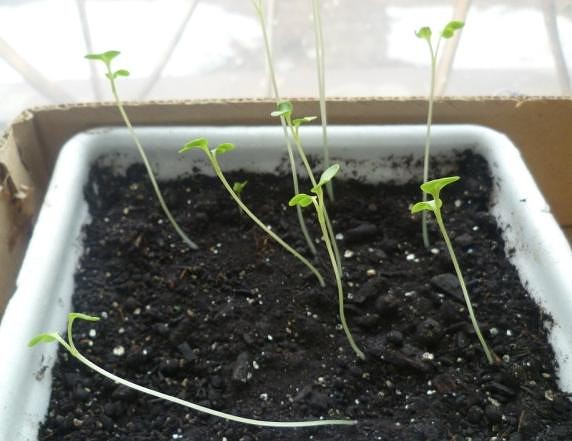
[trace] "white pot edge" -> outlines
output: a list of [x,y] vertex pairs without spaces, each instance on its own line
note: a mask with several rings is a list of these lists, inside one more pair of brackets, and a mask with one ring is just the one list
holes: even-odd
[[[125,128],[101,128],[75,135],[62,149],[17,282],[18,288],[9,303],[0,326],[0,343],[4,359],[11,362],[0,364],[0,439],[35,441],[37,427],[47,408],[51,384],[50,369],[55,359],[56,345],[42,345],[29,351],[25,347],[30,338],[41,331],[63,330],[73,284],[73,272],[81,251],[79,240],[81,224],[88,219],[87,208],[82,196],[89,161],[95,156],[94,145],[102,143],[106,151],[118,146],[125,149],[126,156],[116,160],[120,162],[137,160],[137,153]],[[451,149],[462,149],[474,146],[488,160],[495,178],[493,213],[505,228],[504,234],[507,246],[516,250],[512,260],[532,295],[554,317],[551,339],[560,368],[560,383],[564,390],[572,392],[572,335],[572,296],[565,277],[572,266],[572,254],[569,246],[517,150],[506,136],[487,128],[459,124],[459,126],[433,126],[432,153],[437,155]],[[210,127],[139,128],[137,132],[150,155],[154,145],[174,153],[189,139],[207,135],[212,144],[233,141],[244,155],[231,154],[221,160],[226,170],[240,166],[250,169],[261,166],[265,171],[272,171],[279,159],[285,155],[281,128],[274,126],[252,127]],[[416,158],[422,157],[425,126],[329,126],[330,145],[334,156],[364,160],[371,158],[371,152],[391,146],[397,147],[400,155],[412,155]],[[178,158],[171,171],[176,174],[189,170],[191,163],[209,171],[199,151]],[[321,128],[313,126],[301,129],[307,152],[320,154]],[[371,180],[379,178],[374,167],[366,173]],[[368,146],[365,152],[355,152],[355,144]],[[158,169],[161,177],[170,177],[168,170]],[[398,173],[391,177],[397,180],[405,180],[406,176]],[[264,146],[271,146],[271,152],[262,152]],[[39,374],[47,364],[48,369],[43,376]],[[245,155],[250,157],[245,161],[239,159]],[[20,404],[22,398],[33,397]]]

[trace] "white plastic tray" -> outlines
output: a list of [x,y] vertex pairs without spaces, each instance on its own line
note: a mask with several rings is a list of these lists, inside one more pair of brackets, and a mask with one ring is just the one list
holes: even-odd
[[[108,154],[106,161],[123,171],[128,164],[139,161],[138,153],[124,128],[106,128],[89,131],[75,136],[62,149],[17,282],[17,289],[9,303],[0,326],[0,346],[2,353],[0,368],[0,440],[36,441],[39,422],[44,418],[48,405],[51,383],[51,368],[55,360],[57,345],[43,345],[30,350],[26,345],[30,338],[40,332],[64,329],[73,287],[73,275],[82,248],[80,238],[81,226],[89,220],[83,190],[91,163],[103,154]],[[505,136],[486,128],[462,126],[434,126],[431,153],[437,155],[453,150],[473,149],[488,160],[495,179],[492,212],[503,227],[507,247],[515,250],[512,259],[530,293],[554,318],[551,339],[560,368],[560,384],[565,391],[572,391],[572,305],[570,277],[572,254],[567,241],[556,223],[517,150]],[[224,170],[241,168],[271,172],[284,164],[285,151],[282,128],[278,127],[238,127],[212,127],[142,128],[137,131],[160,178],[164,179],[190,172],[194,166],[212,175],[201,151],[180,155],[176,151],[188,140],[204,135],[214,147],[220,142],[234,142],[238,149],[220,159]],[[420,168],[393,168],[390,163],[405,157],[422,158],[425,126],[331,126],[329,130],[331,156],[342,165],[342,177],[357,174],[371,181],[420,179]],[[309,153],[320,154],[321,129],[315,126],[302,128],[304,144]]]

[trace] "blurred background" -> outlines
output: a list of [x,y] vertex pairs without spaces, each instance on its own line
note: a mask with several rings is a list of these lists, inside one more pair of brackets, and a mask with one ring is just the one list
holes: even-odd
[[[83,58],[85,52],[122,51],[113,66],[130,70],[131,78],[119,80],[119,92],[124,100],[258,98],[271,96],[260,26],[250,0],[0,0],[0,128],[4,128],[24,109],[35,106],[89,101],[110,100],[111,96],[100,66]],[[570,95],[569,65],[572,61],[572,0],[567,0],[321,0],[325,55],[327,96],[426,96],[429,88],[429,55],[426,43],[415,37],[414,31],[427,24],[436,30],[453,18],[465,20],[466,26],[457,38],[441,48],[437,94],[455,96]],[[318,97],[311,0],[264,0],[281,96]]]

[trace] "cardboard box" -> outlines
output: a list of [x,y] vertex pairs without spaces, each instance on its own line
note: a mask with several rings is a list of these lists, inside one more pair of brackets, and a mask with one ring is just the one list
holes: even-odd
[[[93,127],[123,124],[113,104],[78,104],[25,110],[8,129],[0,141],[0,216],[0,314],[15,287],[15,280],[60,147],[74,134]],[[572,112],[572,100],[557,98],[449,98],[440,100],[435,108],[434,123],[467,123],[483,125],[505,133],[518,146],[559,222],[570,238],[572,233],[572,125],[568,119]],[[157,102],[126,105],[126,109],[134,125],[254,125],[277,124],[269,115],[274,106],[271,100],[232,100],[227,101]],[[425,99],[398,98],[376,99],[332,99],[328,105],[329,124],[425,124],[427,104]],[[296,115],[314,115],[320,113],[316,100],[297,100]]]

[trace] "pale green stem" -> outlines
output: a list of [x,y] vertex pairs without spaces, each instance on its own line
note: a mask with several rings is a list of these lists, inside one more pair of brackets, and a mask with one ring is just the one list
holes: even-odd
[[263,223],[241,200],[236,194],[226,179],[221,169],[216,156],[207,149],[204,149],[211,163],[216,174],[226,189],[234,200],[245,213],[265,232],[289,252],[301,261],[318,279],[320,286],[324,287],[325,283],[322,276],[318,270],[304,257],[289,245]]
[[289,422],[280,422],[259,420],[241,417],[215,410],[145,387],[124,379],[107,371],[94,363],[85,357],[78,351],[73,342],[71,331],[71,320],[68,324],[68,344],[57,334],[54,335],[58,342],[64,346],[76,359],[94,371],[107,378],[119,384],[154,397],[172,402],[185,407],[214,416],[241,423],[258,426],[287,428],[304,427],[331,425],[354,425],[358,422],[354,420],[324,420]]
[[143,162],[157,198],[165,214],[175,230],[186,244],[193,250],[197,250],[198,246],[188,237],[180,227],[172,215],[164,199],[158,184],[155,178],[154,173],[146,154],[141,144],[123,107],[122,101],[121,101],[117,92],[115,82],[109,65],[107,65],[107,70],[111,86],[112,93],[116,103],[116,105],[133,140],[136,145]]
[[[436,63],[439,46],[441,39],[439,38],[435,52],[429,39],[428,42],[431,58],[431,67],[430,90],[428,105],[427,121],[424,157],[423,179],[423,183],[427,182],[429,178],[429,165],[430,157],[431,135],[431,131],[433,112],[434,95],[436,79]],[[429,249],[430,243],[427,225],[428,219],[428,215],[427,211],[422,211],[422,234],[424,246]],[[427,202],[427,194],[422,191],[422,198],[423,202]]]
[[480,330],[472,305],[465,283],[458,261],[447,232],[442,218],[440,208],[438,208],[436,203],[436,207],[434,213],[442,235],[444,239],[463,293],[466,304],[472,324],[488,361],[491,365],[496,363],[498,357],[489,348]]
[[[264,15],[262,8],[262,4],[253,0],[252,2],[260,22],[262,30],[268,69],[276,104],[280,103],[280,99],[270,46]],[[299,184],[295,161],[292,148],[288,134],[285,118],[281,116],[280,119],[283,130],[290,165],[293,184],[294,194],[299,194]],[[314,256],[318,253],[308,231],[301,207],[296,205],[296,210],[299,224],[308,247]]]
[[[295,129],[291,122],[291,117],[287,117],[286,121],[290,129],[290,131],[298,152],[306,169],[308,175],[312,185],[312,187],[316,187],[317,183],[314,175],[301,143],[300,137],[297,129]],[[327,228],[328,235],[331,241],[337,261],[339,274],[343,277],[343,274],[340,255],[332,225],[329,218],[325,204],[323,207],[325,220]]]
[[[317,66],[319,93],[321,123],[322,127],[322,136],[324,160],[324,169],[329,168],[330,164],[327,125],[327,116],[325,94],[325,69],[323,31],[321,16],[320,0],[313,0],[313,11]],[[334,201],[333,181],[329,181],[326,185],[328,195],[330,202]]]
[[363,360],[365,357],[364,353],[358,348],[351,333],[345,317],[344,300],[344,294],[340,271],[338,262],[336,262],[336,258],[333,250],[332,243],[329,237],[324,215],[325,211],[323,196],[323,192],[320,188],[318,191],[318,201],[314,198],[311,199],[317,212],[318,219],[334,273],[338,292],[338,303],[340,320],[345,334],[352,349],[359,358]]

